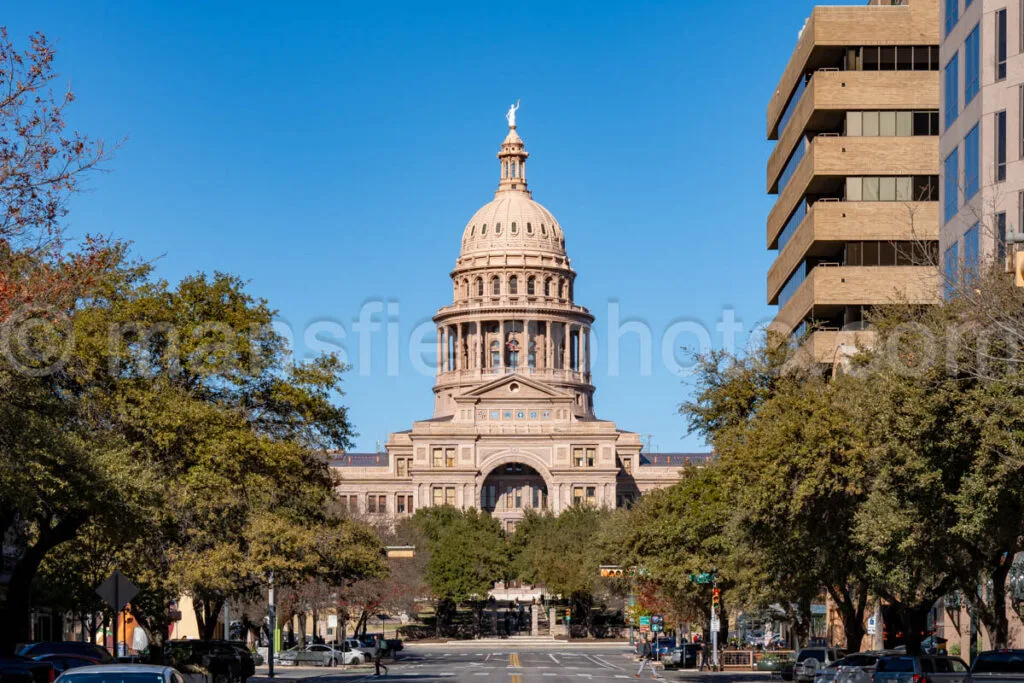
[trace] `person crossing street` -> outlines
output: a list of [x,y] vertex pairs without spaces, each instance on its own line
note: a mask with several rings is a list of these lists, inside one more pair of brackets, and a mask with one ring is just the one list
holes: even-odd
[[646,664],[649,668],[653,679],[658,679],[659,677],[653,664],[651,644],[645,635],[642,640],[639,650],[640,660],[640,665],[634,677],[639,678]]
[[373,654],[375,669],[375,676],[380,676],[382,667],[384,670],[384,675],[388,675],[388,668],[382,662],[387,646],[382,635],[377,637]]

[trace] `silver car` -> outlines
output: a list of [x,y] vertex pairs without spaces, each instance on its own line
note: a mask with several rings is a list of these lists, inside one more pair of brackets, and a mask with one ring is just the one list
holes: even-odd
[[184,683],[183,677],[173,668],[166,666],[135,664],[111,664],[107,665],[86,666],[67,670],[56,679],[62,683]]
[[793,672],[794,679],[801,683],[810,683],[814,681],[819,670],[828,668],[842,658],[842,652],[836,648],[824,647],[810,647],[799,650]]
[[869,651],[848,655],[838,662],[835,683],[871,683],[877,662],[882,657],[893,653],[887,651]]

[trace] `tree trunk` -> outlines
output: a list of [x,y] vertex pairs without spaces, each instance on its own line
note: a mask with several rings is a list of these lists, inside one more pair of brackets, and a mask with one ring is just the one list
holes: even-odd
[[903,633],[903,639],[907,655],[921,655],[921,645],[927,625],[927,618],[932,606],[918,604],[913,606],[905,607],[900,611]]
[[41,525],[40,535],[36,542],[24,552],[14,565],[6,592],[6,598],[0,613],[0,656],[13,654],[15,646],[19,643],[32,641],[31,627],[32,583],[44,558],[55,547],[74,538],[84,521],[76,518],[66,518],[53,527]]
[[864,615],[867,603],[867,587],[862,585],[857,587],[855,593],[846,586],[835,587],[830,585],[828,591],[839,610],[844,631],[846,652],[857,652],[861,650],[862,641],[865,635],[864,620]]
[[979,595],[977,591],[964,591],[970,598],[977,615],[987,632],[993,649],[1006,648],[1009,639],[1006,594],[1006,582],[1012,563],[1003,559],[1002,553],[993,565],[989,577],[992,583],[992,589],[989,596]]
[[198,597],[193,597],[192,602],[200,633],[200,638],[204,640],[212,640],[214,637],[218,615],[222,613],[224,602],[224,598],[216,598],[210,599]]
[[306,643],[306,627],[307,615],[305,610],[300,610],[297,616],[299,631],[299,635],[298,646],[301,648],[305,647]]

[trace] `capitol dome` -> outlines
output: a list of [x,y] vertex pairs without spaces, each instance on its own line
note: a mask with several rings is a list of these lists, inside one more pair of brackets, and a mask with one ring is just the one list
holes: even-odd
[[500,251],[541,250],[565,255],[565,248],[563,231],[550,211],[523,192],[499,192],[495,199],[479,209],[465,227],[462,242],[462,254],[474,251]]
[[544,206],[533,200],[527,185],[525,165],[529,154],[517,132],[513,117],[510,121],[510,128],[497,156],[500,163],[500,180],[494,199],[479,209],[466,225],[463,233],[461,254],[466,255],[476,252],[500,252],[541,251],[565,256],[564,234],[556,219]]

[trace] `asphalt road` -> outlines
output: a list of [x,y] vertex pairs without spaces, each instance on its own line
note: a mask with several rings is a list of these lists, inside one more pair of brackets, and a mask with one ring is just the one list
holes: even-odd
[[[501,644],[487,647],[447,647],[407,645],[395,663],[385,660],[389,672],[379,679],[363,666],[356,670],[342,671],[337,669],[276,667],[276,678],[282,682],[300,680],[311,683],[371,683],[376,680],[400,683],[619,683],[635,679],[638,663],[632,660],[628,646],[588,647],[542,648]],[[659,671],[657,675],[671,683],[741,683],[745,681],[767,682],[767,677],[755,674],[733,674],[699,675],[693,672]],[[266,668],[262,666],[252,683],[268,683],[263,677]],[[645,669],[642,679],[650,681],[652,677],[649,670]]]

